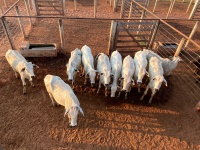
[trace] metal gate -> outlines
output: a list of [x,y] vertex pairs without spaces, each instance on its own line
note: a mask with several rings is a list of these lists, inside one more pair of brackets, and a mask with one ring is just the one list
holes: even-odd
[[65,14],[65,0],[34,0],[36,1],[32,0],[33,4],[34,2],[36,13],[36,15],[40,16],[43,15],[60,15],[64,16]]
[[[120,13],[121,18],[144,18],[145,16],[145,10],[138,6],[136,3],[132,2],[132,0],[123,0],[122,2],[121,11],[121,15]],[[137,2],[141,5],[146,8],[148,6],[149,2],[149,0],[136,0],[136,2]]]
[[131,21],[122,22],[118,21],[112,21],[111,26],[110,38],[109,47],[109,53],[117,49],[118,51],[123,52],[134,52],[140,50],[141,50],[144,48],[151,48],[156,34],[159,23],[159,20],[133,20]]

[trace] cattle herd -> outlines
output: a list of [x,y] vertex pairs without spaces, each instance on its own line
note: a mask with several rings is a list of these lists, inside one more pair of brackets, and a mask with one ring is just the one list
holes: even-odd
[[[126,92],[125,93],[125,99],[127,99],[128,92],[130,92],[132,85],[136,85],[138,88],[138,92],[140,92],[140,87],[143,82],[145,75],[148,80],[148,85],[147,83],[146,89],[140,100],[143,100],[149,89],[150,88],[152,92],[151,96],[149,100],[150,105],[155,94],[160,88],[163,82],[167,87],[167,82],[164,77],[170,75],[171,73],[176,67],[181,59],[180,57],[163,58],[151,50],[144,49],[135,53],[134,57],[128,55],[123,60],[121,54],[117,50],[112,52],[110,59],[105,53],[100,53],[94,58],[91,49],[86,45],[81,48],[81,50],[77,48],[71,52],[71,55],[66,66],[66,73],[70,82],[72,82],[72,88],[66,83],[58,76],[46,75],[44,79],[44,83],[53,105],[61,105],[65,107],[65,112],[64,117],[67,113],[69,120],[70,126],[77,126],[77,118],[79,110],[84,116],[83,110],[80,106],[79,101],[73,91],[75,83],[77,72],[81,72],[81,75],[85,77],[84,84],[86,85],[88,81],[88,77],[92,87],[94,87],[96,77],[98,80],[98,86],[97,93],[99,93],[102,85],[105,87],[105,96],[108,97],[108,91],[111,90],[111,97],[120,97],[122,91]],[[23,94],[27,93],[26,92],[26,84],[25,79],[29,79],[31,86],[35,86],[32,81],[35,75],[33,70],[33,66],[39,68],[38,66],[27,61],[18,51],[14,50],[8,50],[5,56],[8,62],[14,71],[17,79],[19,74],[22,81],[23,87]],[[96,61],[96,68],[95,70],[94,61]],[[197,108],[200,109],[200,106]]]

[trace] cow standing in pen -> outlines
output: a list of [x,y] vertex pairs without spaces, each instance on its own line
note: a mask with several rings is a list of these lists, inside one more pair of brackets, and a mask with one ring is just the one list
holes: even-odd
[[71,81],[72,81],[72,86],[74,90],[74,85],[77,72],[79,72],[79,70],[81,66],[81,56],[82,58],[81,54],[81,50],[77,48],[71,52],[71,55],[69,60],[67,64],[66,65],[67,70],[66,72],[68,76],[68,80]]
[[111,87],[111,97],[115,97],[116,91],[120,89],[120,87],[118,85],[118,81],[121,76],[122,66],[122,57],[120,53],[117,50],[112,52],[110,60],[112,73],[114,75],[113,77],[113,81]]
[[146,53],[143,51],[140,51],[136,52],[134,57],[135,67],[134,80],[136,81],[138,88],[138,92],[140,92],[140,87],[142,83],[142,81],[145,75],[149,76],[148,72],[146,71],[147,63],[147,53]]
[[164,77],[163,75],[164,75],[163,67],[162,66],[162,62],[156,57],[151,57],[149,61],[149,72],[150,80],[143,95],[140,99],[141,100],[143,100],[145,95],[147,94],[149,88],[150,88],[152,92],[151,96],[149,100],[149,104],[151,104],[152,100],[152,99],[156,93],[157,93],[161,86],[163,82],[167,87],[167,82]]
[[143,50],[146,54],[147,52],[147,58],[149,61],[151,57],[155,57],[161,61],[164,73],[164,76],[169,76],[172,72],[177,66],[180,61],[182,61],[182,59],[178,56],[174,56],[169,59],[170,58],[163,58],[154,52],[150,50],[144,49]]
[[53,106],[55,106],[56,103],[65,107],[65,109],[64,118],[67,114],[68,115],[69,121],[70,126],[77,126],[77,119],[79,110],[84,116],[84,114],[82,108],[81,109],[79,101],[70,86],[63,81],[60,77],[51,75],[46,75],[44,79],[44,82],[48,93],[52,101]]
[[97,60],[97,68],[99,79],[99,84],[97,92],[98,94],[100,91],[101,85],[102,83],[105,87],[105,94],[106,98],[108,96],[107,93],[110,82],[110,76],[112,75],[111,71],[111,67],[109,59],[107,55],[103,53],[99,53],[101,54],[98,54],[96,58]]
[[82,74],[86,76],[85,77],[84,85],[88,84],[87,83],[87,76],[88,74],[90,79],[91,85],[91,87],[94,87],[96,74],[97,71],[94,68],[94,60],[93,56],[91,52],[91,49],[86,45],[84,45],[81,50],[82,54],[82,61],[83,67],[82,72],[83,70]]
[[133,74],[134,76],[135,70],[134,59],[129,55],[125,57],[123,61],[122,70],[122,76],[120,80],[121,80],[121,81],[120,85],[122,86],[118,94],[118,97],[120,97],[121,92],[124,91],[125,91],[125,99],[127,99],[127,95],[129,91],[130,93],[131,89],[131,86],[134,85],[135,85],[135,83],[133,79]]
[[14,71],[15,73],[16,78],[18,78],[18,74],[20,75],[23,86],[23,94],[26,94],[26,84],[25,79],[28,79],[30,82],[32,87],[33,85],[34,87],[33,80],[33,79],[35,76],[33,68],[34,67],[40,68],[37,65],[33,64],[31,63],[33,62],[27,62],[26,60],[18,51],[14,50],[9,50],[7,51],[5,56],[8,62]]

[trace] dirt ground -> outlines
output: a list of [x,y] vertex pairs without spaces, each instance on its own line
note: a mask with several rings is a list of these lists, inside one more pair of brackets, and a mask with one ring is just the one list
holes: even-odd
[[[50,150],[67,150],[71,149],[82,150],[106,150],[155,149],[159,150],[164,149],[196,150],[200,149],[200,115],[194,108],[198,101],[192,97],[194,91],[188,88],[187,84],[180,84],[178,80],[180,76],[185,76],[183,70],[178,71],[167,79],[168,87],[163,86],[154,98],[152,106],[146,106],[151,93],[149,93],[142,102],[139,99],[144,91],[145,85],[142,89],[142,93],[138,93],[136,87],[132,88],[127,100],[124,99],[124,92],[119,99],[104,98],[104,87],[98,95],[97,92],[97,82],[95,88],[90,88],[90,85],[83,86],[84,78],[77,76],[77,84],[74,91],[78,98],[85,115],[78,114],[78,126],[74,128],[68,127],[68,117],[64,118],[64,106],[53,107],[50,99],[43,82],[45,75],[50,74],[59,76],[67,83],[71,84],[67,81],[67,77],[65,72],[66,68],[65,66],[69,58],[69,53],[66,55],[59,54],[57,58],[26,58],[41,67],[35,70],[36,78],[34,79],[35,87],[31,87],[27,80],[27,95],[22,95],[22,84],[20,79],[16,79],[13,71],[3,56],[0,57],[0,92],[1,96],[0,101],[0,147],[6,150]],[[74,31],[70,30],[71,40],[67,46],[71,50],[74,46],[73,39],[80,40],[79,49],[86,42],[92,47],[94,56],[99,52],[107,52],[107,40],[106,36],[102,36],[102,40],[98,41],[99,48],[95,48],[91,41],[96,37],[92,34],[96,32],[110,35],[108,31],[103,28],[95,29],[91,26],[91,33],[85,36],[78,34],[78,30]],[[29,38],[32,40],[42,34],[33,29]],[[48,35],[50,42],[54,42],[54,35]],[[90,28],[85,26],[79,25],[84,29],[89,30]],[[84,37],[76,39],[76,36]],[[38,38],[34,41],[40,41]],[[47,39],[43,35],[42,38]]]

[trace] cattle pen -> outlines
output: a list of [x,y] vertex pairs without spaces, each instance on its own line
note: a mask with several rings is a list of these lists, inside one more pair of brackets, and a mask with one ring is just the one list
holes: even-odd
[[[193,71],[197,68],[192,62],[200,57],[200,30],[198,26],[199,23],[197,19],[173,18],[164,19],[148,10],[152,10],[154,5],[150,3],[151,9],[146,8],[142,4],[137,1],[131,1],[126,5],[127,13],[119,12],[121,5],[117,7],[118,12],[113,12],[113,7],[109,7],[112,1],[108,2],[99,0],[97,4],[97,11],[95,15],[94,10],[94,1],[66,1],[66,8],[63,8],[64,15],[36,15],[33,5],[27,0],[19,0],[11,5],[7,10],[3,11],[0,20],[0,78],[0,92],[1,96],[0,113],[0,134],[1,138],[0,145],[3,149],[118,149],[200,149],[199,137],[200,133],[200,114],[194,110],[200,99],[200,84],[197,80],[198,74]],[[118,49],[121,54],[125,56],[129,54],[133,56],[135,52],[144,48],[151,49],[163,57],[180,56],[183,60],[178,65],[170,77],[167,77],[168,87],[162,87],[155,97],[152,106],[146,106],[149,96],[142,102],[138,101],[142,94],[137,92],[135,86],[131,91],[126,101],[122,95],[119,99],[104,98],[103,90],[96,94],[97,88],[90,88],[89,85],[83,86],[83,77],[77,77],[78,85],[76,85],[74,90],[80,102],[86,117],[79,116],[78,125],[76,128],[68,128],[68,118],[63,118],[64,110],[61,106],[55,108],[51,106],[51,101],[44,87],[43,78],[48,74],[58,75],[67,83],[69,83],[65,71],[70,52],[76,48],[81,48],[84,44],[91,47],[93,55],[96,56],[99,52],[103,52],[109,55],[112,51]],[[35,71],[36,76],[35,83],[36,87],[27,89],[27,95],[23,95],[20,89],[21,83],[19,79],[15,79],[13,71],[6,61],[4,54],[9,49],[15,49],[19,51],[21,46],[27,42],[32,44],[39,43],[55,43],[57,47],[58,53],[57,57],[27,57],[27,60],[31,61],[41,67]],[[139,8],[137,13],[131,8]],[[155,12],[161,10],[157,6]],[[142,92],[146,89],[144,85]],[[180,10],[177,14],[183,13]]]

